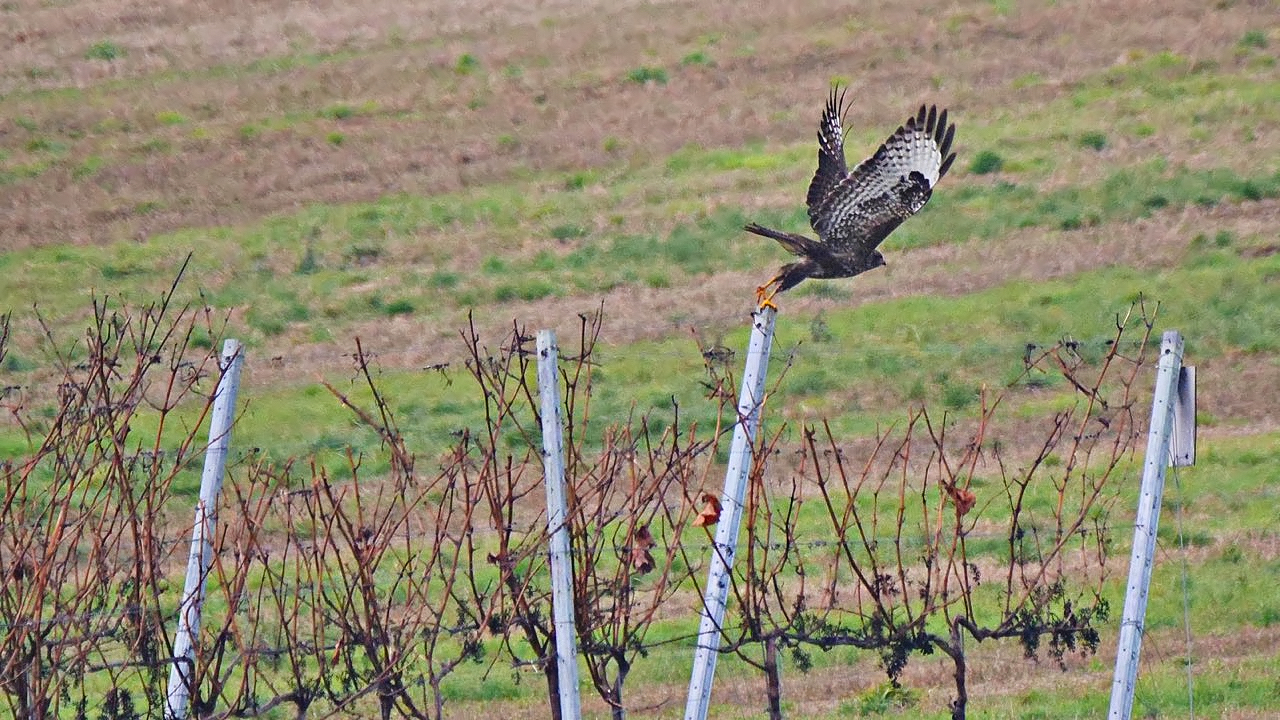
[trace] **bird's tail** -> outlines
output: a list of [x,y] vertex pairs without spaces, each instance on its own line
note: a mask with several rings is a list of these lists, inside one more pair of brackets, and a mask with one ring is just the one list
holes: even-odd
[[812,239],[799,235],[784,232],[765,227],[755,223],[746,224],[744,229],[752,233],[773,239],[782,245],[788,251],[796,255],[806,255],[806,249],[815,243]]

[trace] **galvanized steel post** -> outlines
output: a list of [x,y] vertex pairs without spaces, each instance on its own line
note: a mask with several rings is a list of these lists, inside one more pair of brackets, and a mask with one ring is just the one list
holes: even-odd
[[755,313],[745,366],[721,503],[721,513],[714,540],[713,555],[707,581],[684,720],[706,720],[731,578],[730,574],[735,556],[747,481],[752,463],[753,443],[760,420],[765,394],[767,367],[773,336],[776,314],[774,309],[766,307]]
[[212,560],[213,548],[212,541],[216,528],[217,505],[224,474],[243,359],[242,345],[232,338],[224,342],[220,363],[222,373],[214,396],[208,445],[203,468],[199,498],[195,513],[187,572],[178,614],[178,628],[174,639],[173,660],[168,684],[165,717],[170,720],[186,718],[195,675],[194,644],[199,630],[207,577]]
[[1182,338],[1178,332],[1170,331],[1163,334],[1135,526],[1133,545],[1109,709],[1109,720],[1128,720],[1131,714],[1144,626],[1149,587],[1154,559],[1159,517],[1164,486],[1166,467],[1171,462],[1170,443],[1176,405],[1179,398],[1179,384],[1184,346]]
[[564,469],[563,427],[559,390],[558,349],[554,330],[541,330],[536,341],[543,441],[542,454],[548,513],[548,531],[550,538],[550,563],[556,659],[562,720],[578,720],[580,713],[576,636],[573,591],[573,577]]

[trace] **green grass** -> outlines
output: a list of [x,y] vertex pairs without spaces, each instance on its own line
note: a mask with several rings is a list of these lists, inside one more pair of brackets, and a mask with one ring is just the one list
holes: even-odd
[[[550,294],[545,290],[514,288],[513,276],[535,276],[542,283],[591,294],[624,285],[667,284],[734,266],[768,266],[782,256],[776,248],[739,230],[748,219],[776,226],[803,229],[805,221],[801,207],[780,213],[764,210],[749,217],[738,209],[720,209],[661,232],[634,234],[612,230],[590,234],[577,222],[595,203],[585,196],[561,193],[552,199],[522,194],[515,186],[433,198],[396,197],[369,204],[313,207],[245,228],[183,231],[138,242],[74,248],[59,246],[16,251],[0,258],[0,267],[36,269],[0,290],[0,307],[21,307],[40,297],[43,310],[55,319],[83,307],[82,288],[108,287],[100,269],[122,263],[146,269],[130,274],[129,286],[109,285],[117,291],[154,292],[168,283],[180,253],[197,248],[192,277],[210,278],[199,288],[216,296],[232,281],[243,302],[251,302],[268,287],[286,289],[310,303],[323,302],[320,293],[331,286],[358,283],[360,269],[389,256],[447,264],[447,248],[417,243],[418,234],[446,232],[460,225],[485,229],[498,248],[526,235],[531,227],[546,227],[544,236],[577,245],[559,258],[493,255],[476,271],[445,266],[435,272],[452,273],[479,297],[534,299]],[[1156,159],[1135,167],[1118,169],[1098,184],[1039,192],[1034,186],[1004,182],[989,186],[965,185],[937,195],[924,212],[924,220],[905,224],[889,242],[896,247],[914,247],[971,238],[994,238],[1017,228],[1044,227],[1063,230],[1145,217],[1161,209],[1280,197],[1280,173],[1249,177],[1225,170],[1170,169]],[[275,277],[271,286],[233,281],[231,272],[261,272],[265,266],[296,267],[298,248],[310,241],[322,271]],[[666,162],[667,173],[691,173],[708,165],[726,167],[744,161],[724,151],[699,152],[685,149]],[[1230,321],[1240,345],[1256,352],[1274,347],[1265,330],[1250,331],[1250,321]],[[452,300],[435,281],[406,288],[408,302],[438,305]],[[1213,301],[1235,306],[1244,319],[1267,313],[1230,295]],[[1231,252],[1197,254],[1191,261],[1210,265],[1233,261]],[[102,164],[90,160],[79,173],[94,173]],[[624,180],[614,191],[625,194],[633,186]]]
[[[1109,319],[1141,294],[1161,302],[1160,327],[1180,329],[1201,362],[1235,353],[1272,354],[1280,351],[1280,286],[1271,280],[1280,273],[1280,256],[1246,258],[1216,247],[1203,250],[1185,267],[1154,274],[1113,267],[1051,282],[1017,282],[955,298],[914,297],[857,307],[825,309],[821,319],[827,340],[813,343],[810,319],[802,315],[780,325],[774,346],[782,353],[795,349],[789,376],[777,394],[783,407],[802,402],[808,422],[828,416],[837,430],[855,435],[898,417],[884,408],[852,408],[847,399],[874,390],[898,398],[898,405],[920,401],[954,410],[970,409],[981,386],[999,387],[1021,371],[1025,344],[1048,345],[1069,334],[1089,346],[1106,340]],[[634,410],[642,414],[667,410],[673,395],[687,417],[710,424],[715,407],[705,399],[703,360],[692,339],[678,334],[669,339],[602,349],[592,404],[593,414],[604,422],[619,421]],[[279,389],[256,397],[242,422],[246,437],[273,435],[273,452],[286,456],[307,452],[307,438],[319,434],[343,435],[348,418],[336,402],[309,386]],[[440,376],[387,370],[380,376],[398,405],[453,408],[425,415],[413,434],[418,448],[429,454],[440,451],[449,432],[465,425],[478,407],[465,393],[466,382],[442,383]],[[247,318],[253,344],[316,318],[316,305],[328,296],[323,279],[333,274],[322,267],[310,274],[281,277],[270,294],[253,300]],[[492,287],[497,300],[535,300],[557,293],[556,280],[531,276],[521,281],[500,280]],[[120,251],[111,264],[93,269],[126,281],[146,272],[145,250]],[[364,313],[388,316],[415,313],[420,306],[413,296],[391,298],[369,296]],[[246,303],[243,286],[230,285],[209,297],[218,307]],[[421,284],[448,291],[462,280],[447,272],[437,272]],[[487,264],[499,278],[512,278],[509,265],[495,257]],[[745,330],[732,330],[723,342],[730,347],[743,347]],[[61,248],[69,263],[89,249]],[[377,441],[371,435],[355,447],[371,452]],[[649,371],[655,357],[668,369],[657,376]],[[304,422],[283,424],[279,418],[296,413]],[[784,354],[773,373],[781,372]]]

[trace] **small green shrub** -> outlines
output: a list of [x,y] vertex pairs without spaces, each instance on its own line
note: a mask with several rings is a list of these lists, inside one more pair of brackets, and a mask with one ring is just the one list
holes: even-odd
[[251,313],[249,319],[250,326],[256,329],[265,336],[272,337],[282,334],[287,328],[286,324],[280,319],[274,316]]
[[349,264],[357,266],[364,266],[372,264],[378,260],[384,254],[384,248],[377,245],[372,245],[354,244],[346,249],[344,253],[344,258]]
[[522,283],[505,283],[498,286],[494,289],[493,296],[497,302],[507,302],[515,300],[531,301],[540,299],[554,294],[556,286],[547,281],[538,279]]
[[669,276],[655,271],[650,273],[645,276],[644,281],[645,285],[654,289],[663,289],[671,287],[671,280]]
[[112,61],[124,57],[126,53],[125,50],[113,42],[105,40],[93,44],[86,52],[85,58],[91,60]]
[[989,150],[983,150],[976,154],[971,164],[970,171],[975,174],[980,175],[998,172],[1003,166],[1003,158],[996,152]]
[[295,269],[293,273],[303,275],[313,274],[319,270],[320,266],[317,254],[314,245],[308,243],[305,248],[304,253]]
[[66,144],[43,137],[37,137],[28,141],[25,146],[28,152],[41,152],[57,154],[64,153],[67,149]]
[[318,113],[321,117],[333,120],[344,120],[355,116],[357,113],[356,109],[346,104],[339,104],[322,110]]
[[796,396],[815,397],[826,395],[839,388],[840,384],[840,378],[832,374],[825,368],[821,366],[793,370],[793,374],[787,378],[785,386],[788,391]]
[[0,368],[7,372],[26,372],[35,369],[37,365],[14,352],[10,351],[5,354],[2,364],[0,362]]
[[842,703],[842,711],[851,715],[876,715],[899,711],[916,706],[919,702],[919,693],[901,686],[892,682],[886,682],[879,686],[868,690],[860,695],[855,702]]
[[584,237],[588,234],[587,230],[577,225],[571,224],[553,226],[550,231],[552,238],[563,241]]
[[1280,608],[1270,606],[1262,608],[1259,614],[1259,624],[1264,627],[1271,627],[1280,623]]
[[163,138],[151,138],[139,145],[136,149],[142,154],[166,154],[172,150],[172,143]]
[[331,132],[326,135],[326,141],[330,144],[336,146],[342,145],[345,141],[345,136],[342,132]]
[[1169,199],[1165,196],[1159,193],[1155,193],[1143,199],[1143,205],[1144,207],[1152,210],[1167,207],[1170,203]]
[[699,65],[704,66],[713,66],[714,62],[710,58],[704,51],[699,50],[688,53],[681,61],[681,66]]
[[398,299],[386,304],[383,310],[388,316],[406,315],[414,313],[414,306],[410,301],[403,299]]
[[444,270],[438,270],[431,275],[428,279],[428,284],[432,287],[442,289],[447,289],[455,287],[460,282],[461,276],[457,273]]
[[943,389],[942,400],[944,407],[953,410],[961,410],[973,403],[978,398],[978,393],[976,389],[970,386],[957,384],[946,384]]
[[182,114],[175,111],[162,111],[157,113],[155,117],[158,122],[165,125],[177,125],[186,123],[189,120]]
[[522,285],[518,289],[518,295],[522,300],[529,301],[540,299],[554,294],[556,289],[556,285],[544,280],[536,280]]
[[541,250],[536,254],[531,263],[531,267],[536,270],[543,271],[550,271],[555,269],[558,264],[558,259],[555,254],[547,250]]
[[659,67],[643,66],[629,71],[627,75],[627,79],[632,82],[643,85],[652,82],[665,85],[668,81],[668,75],[665,69]]
[[87,157],[77,166],[73,169],[72,174],[73,179],[78,180],[84,179],[90,177],[98,172],[103,166],[106,163],[102,157],[96,155],[92,155]]
[[1241,47],[1248,48],[1264,49],[1269,45],[1265,31],[1254,29],[1245,32],[1239,43]]
[[465,53],[458,57],[455,63],[454,68],[455,73],[462,75],[468,75],[476,71],[480,68],[480,62],[475,56],[469,53]]
[[1247,179],[1239,182],[1236,186],[1236,193],[1241,199],[1249,201],[1257,201],[1262,199],[1269,194],[1254,180]]
[[1106,147],[1107,141],[1105,134],[1098,131],[1090,131],[1082,134],[1079,140],[1080,146],[1098,151],[1100,151]]
[[833,340],[833,335],[825,318],[824,313],[820,311],[812,319],[809,326],[810,338],[814,343],[824,343]]

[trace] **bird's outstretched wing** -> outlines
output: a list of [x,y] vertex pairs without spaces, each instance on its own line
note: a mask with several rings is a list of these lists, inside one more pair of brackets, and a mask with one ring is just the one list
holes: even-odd
[[[834,184],[823,173],[824,143],[820,141],[819,170],[810,189],[809,210],[812,227],[834,251],[868,251],[875,248],[904,220],[919,211],[930,197],[933,188],[949,169],[956,155],[950,150],[956,126],[947,122],[947,111],[921,105],[919,112],[897,129],[873,154]],[[839,105],[833,110],[830,102],[824,114],[820,138],[826,131],[830,118],[834,117],[838,128]],[[821,199],[814,198],[820,174],[823,178]]]
[[807,202],[811,224],[821,234],[817,224],[822,203],[845,179],[848,174],[843,145],[843,135],[842,120],[845,92],[837,87],[833,87],[822,116],[818,134],[818,166],[808,189]]

